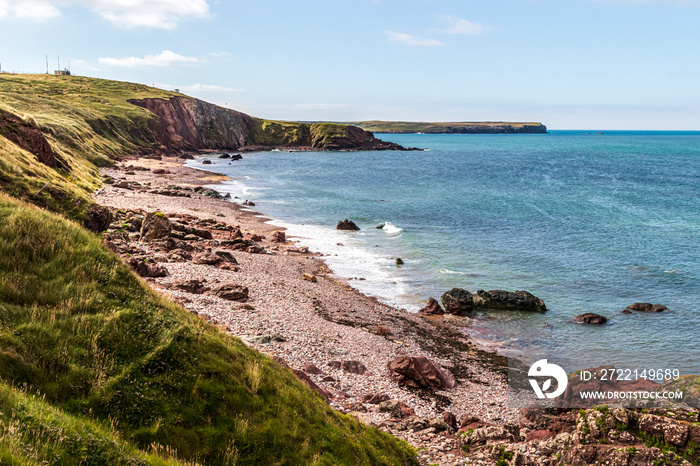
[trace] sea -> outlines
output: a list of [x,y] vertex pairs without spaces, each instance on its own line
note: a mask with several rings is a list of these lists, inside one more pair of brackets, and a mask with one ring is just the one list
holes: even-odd
[[[454,286],[470,290],[526,290],[545,301],[548,313],[484,311],[452,320],[480,346],[514,357],[544,351],[570,371],[609,364],[623,369],[676,369],[685,374],[700,374],[700,132],[551,131],[547,134],[495,135],[377,134],[380,138],[424,151],[340,152],[275,151],[244,154],[241,161],[220,160],[216,154],[204,156],[214,163],[202,166],[202,157],[187,165],[228,175],[232,180],[211,187],[231,195],[233,203],[248,200],[274,224],[287,228],[287,235],[321,254],[337,276],[346,278],[352,286],[389,304],[413,313]],[[668,306],[669,312],[623,314],[623,309],[638,301]],[[575,324],[572,317],[590,311],[610,318],[605,326]],[[353,232],[335,230],[338,220],[352,219],[362,230]]]

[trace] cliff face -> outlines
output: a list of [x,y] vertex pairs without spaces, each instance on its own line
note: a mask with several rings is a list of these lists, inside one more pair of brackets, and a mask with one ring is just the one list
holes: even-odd
[[323,150],[400,150],[404,148],[396,144],[376,139],[372,133],[353,126],[328,123],[318,123],[312,124],[292,122],[279,122],[263,120],[229,109],[221,107],[196,99],[178,96],[168,99],[152,98],[128,100],[133,104],[147,109],[158,117],[151,124],[154,138],[170,152],[174,151],[211,149],[216,150],[266,149],[290,147]]
[[158,117],[151,124],[156,140],[165,147],[168,152],[174,151],[207,149],[236,150],[244,146],[253,124],[253,119],[247,115],[233,110],[225,109],[203,101],[178,96],[168,99],[149,98],[129,101],[130,103],[146,108]]

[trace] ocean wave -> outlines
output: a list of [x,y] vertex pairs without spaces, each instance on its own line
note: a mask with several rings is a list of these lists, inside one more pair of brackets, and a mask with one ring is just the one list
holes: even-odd
[[382,230],[386,233],[390,235],[397,235],[404,231],[403,229],[395,225],[390,222],[385,222],[383,227]]

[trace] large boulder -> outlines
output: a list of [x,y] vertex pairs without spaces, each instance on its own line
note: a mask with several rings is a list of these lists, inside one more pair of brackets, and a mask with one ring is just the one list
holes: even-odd
[[85,228],[95,233],[99,233],[108,229],[113,220],[113,216],[111,212],[107,207],[96,204],[92,204],[87,208],[83,224]]
[[403,356],[395,359],[388,363],[388,367],[392,378],[400,384],[417,388],[422,387],[437,389],[449,389],[455,387],[457,384],[455,377],[448,371],[438,367],[425,357],[413,357]]
[[146,278],[152,278],[165,277],[169,275],[167,268],[163,266],[153,263],[147,263],[144,259],[136,257],[132,257],[127,261],[131,268],[138,273],[139,276]]
[[232,301],[243,302],[247,301],[249,291],[247,287],[237,285],[229,284],[224,284],[226,285],[221,285],[213,289],[213,293],[218,297],[222,299]]
[[576,323],[596,325],[600,325],[604,324],[608,321],[607,317],[598,314],[592,313],[585,313],[580,315],[575,316],[573,320]]
[[155,240],[169,237],[172,230],[172,225],[168,218],[163,214],[159,212],[148,213],[143,221],[141,229],[141,239],[147,241]]
[[669,310],[666,306],[660,304],[642,303],[635,303],[626,309],[643,312],[661,312]]
[[344,219],[346,220],[339,221],[336,227],[337,230],[358,231],[361,229],[352,221],[348,219]]
[[533,295],[526,291],[518,291],[512,292],[501,290],[489,290],[491,291],[478,290],[474,300],[474,306],[486,309],[501,310],[528,311],[535,312],[546,312],[547,309],[543,300]]
[[474,309],[474,299],[472,294],[468,291],[461,288],[453,288],[453,289],[443,294],[441,298],[442,303],[447,313],[460,316],[465,315]]

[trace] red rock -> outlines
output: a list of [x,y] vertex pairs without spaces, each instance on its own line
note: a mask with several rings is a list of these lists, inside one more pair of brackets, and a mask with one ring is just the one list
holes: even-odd
[[274,243],[282,243],[286,242],[286,236],[285,232],[281,231],[280,231],[273,233],[272,240],[270,240]]
[[347,372],[362,375],[369,373],[367,369],[361,362],[357,361],[342,361],[344,362],[336,361],[331,361],[327,365],[335,369],[341,369]]
[[311,389],[315,391],[321,395],[327,402],[331,396],[331,392],[319,386],[306,374],[302,371],[294,369],[292,371],[297,378],[304,383]]
[[312,374],[316,375],[323,374],[323,373],[318,367],[313,364],[309,363],[308,363],[303,366],[303,371],[308,374]]
[[669,309],[665,306],[660,304],[642,303],[635,303],[630,306],[629,305],[627,309],[643,312],[659,312],[666,311]]
[[450,314],[461,316],[466,315],[474,309],[474,303],[473,296],[469,291],[459,288],[453,288],[453,289],[445,293],[441,296],[441,300],[446,312]]
[[374,394],[369,394],[365,395],[361,398],[361,402],[371,404],[378,404],[390,400],[389,395],[383,393],[381,394],[376,393]]
[[445,311],[441,307],[437,301],[431,297],[428,301],[426,306],[418,311],[420,315],[444,315]]
[[391,377],[401,385],[416,387],[427,387],[437,389],[448,389],[456,386],[457,382],[453,375],[448,371],[441,369],[435,365],[425,357],[410,357],[404,356],[395,359],[388,364]]
[[213,290],[214,294],[219,298],[231,301],[245,302],[248,298],[248,294],[249,292],[247,287],[230,284],[226,284],[219,286]]
[[456,416],[452,413],[447,411],[443,413],[443,418],[442,416],[443,421],[448,427],[451,432],[455,432],[457,430],[458,426],[457,420]]

